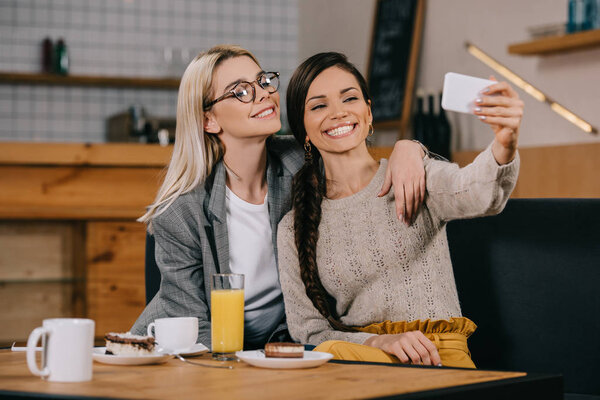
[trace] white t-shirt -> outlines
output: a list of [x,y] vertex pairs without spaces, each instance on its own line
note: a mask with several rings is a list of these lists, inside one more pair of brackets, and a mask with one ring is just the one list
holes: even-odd
[[232,272],[245,275],[245,342],[258,344],[267,340],[269,336],[284,316],[284,307],[272,239],[272,232],[269,216],[267,197],[265,197],[264,203],[259,205],[249,203],[241,199],[227,187],[226,192],[226,205],[230,268]]

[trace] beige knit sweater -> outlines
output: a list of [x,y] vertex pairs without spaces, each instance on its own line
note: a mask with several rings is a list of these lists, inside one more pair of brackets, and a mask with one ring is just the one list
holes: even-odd
[[[519,167],[519,155],[508,165],[498,166],[489,146],[471,164],[461,169],[455,164],[425,158],[427,190],[426,199],[413,224],[409,228],[396,218],[393,192],[379,199],[377,195],[383,183],[387,161],[381,160],[380,167],[371,182],[361,191],[351,196],[335,200],[324,199],[317,248],[317,261],[321,280],[326,290],[335,298],[337,313],[344,324],[352,326],[362,326],[387,320],[395,321],[432,320],[462,316],[451,263],[445,227],[448,220],[496,214],[503,209],[516,183]],[[316,345],[327,340],[341,340],[362,343],[373,334],[335,331],[315,308],[306,294],[304,285],[300,277],[298,259],[294,239],[292,210],[281,221],[278,228],[278,256],[281,285],[284,297],[288,327],[291,335],[297,341]]]

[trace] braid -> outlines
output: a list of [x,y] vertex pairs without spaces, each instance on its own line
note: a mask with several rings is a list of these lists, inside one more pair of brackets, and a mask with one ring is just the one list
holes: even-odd
[[304,165],[294,177],[293,186],[293,198],[295,243],[297,248],[301,277],[306,289],[306,293],[315,307],[328,321],[331,327],[337,330],[349,332],[357,331],[353,328],[345,325],[335,317],[334,301],[322,285],[318,272],[316,252],[319,233],[318,229],[321,219],[321,204],[325,190],[325,180],[320,173],[319,168],[320,153],[314,147],[311,152],[313,157],[308,157]]

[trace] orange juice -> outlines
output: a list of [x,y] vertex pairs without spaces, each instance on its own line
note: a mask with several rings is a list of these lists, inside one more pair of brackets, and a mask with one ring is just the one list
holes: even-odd
[[211,290],[211,316],[212,348],[212,353],[231,353],[243,350],[244,326],[244,289],[223,289],[221,290]]

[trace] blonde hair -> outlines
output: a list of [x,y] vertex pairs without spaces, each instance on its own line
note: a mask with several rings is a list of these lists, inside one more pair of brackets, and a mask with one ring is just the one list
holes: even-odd
[[213,75],[216,68],[224,61],[231,58],[245,56],[249,57],[260,66],[257,60],[252,53],[238,46],[232,45],[219,45],[199,54],[190,62],[183,75],[179,86],[176,121],[176,138],[172,155],[164,180],[153,203],[148,210],[138,221],[148,223],[148,229],[152,232],[152,219],[161,214],[180,196],[192,190],[209,176],[215,165],[224,154],[225,150],[223,145],[217,135],[204,132],[204,105],[210,101],[213,95],[212,91]]

